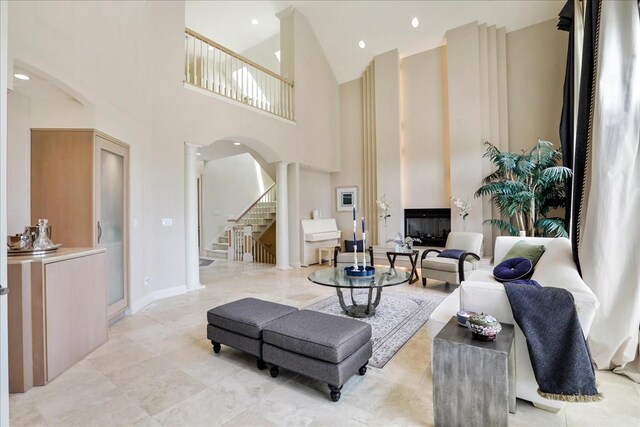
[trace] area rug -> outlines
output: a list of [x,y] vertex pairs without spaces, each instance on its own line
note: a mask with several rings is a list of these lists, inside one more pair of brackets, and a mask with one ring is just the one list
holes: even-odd
[[203,267],[208,266],[214,262],[214,260],[212,259],[199,258],[199,267]]
[[[384,290],[382,296],[381,301],[374,316],[357,320],[364,321],[372,325],[373,355],[369,362],[370,366],[381,369],[428,320],[434,309],[443,301],[445,297],[413,294],[401,292]],[[337,295],[334,295],[308,306],[306,309],[337,315],[349,318],[340,308]],[[366,303],[368,290],[358,290],[353,293],[355,294],[357,303]],[[344,289],[345,303],[349,298],[349,291]]]

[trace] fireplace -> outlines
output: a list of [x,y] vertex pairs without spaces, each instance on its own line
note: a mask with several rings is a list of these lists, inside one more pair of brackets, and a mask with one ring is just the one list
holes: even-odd
[[420,239],[421,242],[416,242],[415,245],[420,246],[429,246],[444,247],[448,235],[451,230],[451,209],[447,208],[440,208],[436,209],[405,209],[405,214],[404,231],[406,236]]

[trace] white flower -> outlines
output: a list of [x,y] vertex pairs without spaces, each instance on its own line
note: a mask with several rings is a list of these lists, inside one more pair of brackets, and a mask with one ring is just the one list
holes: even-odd
[[386,220],[386,218],[391,217],[390,212],[392,205],[392,203],[386,201],[386,194],[384,194],[382,200],[376,200],[376,203],[379,209],[383,211],[383,213],[380,217]]
[[458,198],[452,197],[451,199],[456,207],[459,209],[459,217],[460,215],[464,221],[466,218],[470,213],[472,209],[472,207],[470,203],[466,200],[464,201]]

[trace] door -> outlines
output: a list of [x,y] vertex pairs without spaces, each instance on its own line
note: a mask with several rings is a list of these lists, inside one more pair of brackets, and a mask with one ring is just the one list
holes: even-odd
[[[6,195],[7,187],[7,90],[8,66],[7,41],[8,35],[8,2],[1,1],[0,6],[0,236],[7,236],[7,199]],[[7,284],[7,256],[4,247],[0,252],[0,293],[0,426],[9,426],[9,401],[8,378],[8,357],[7,296],[3,295]]]
[[124,311],[128,306],[128,147],[97,135],[96,139],[95,180],[95,205],[97,234],[96,235],[96,247],[107,248],[107,287],[108,315],[110,319]]

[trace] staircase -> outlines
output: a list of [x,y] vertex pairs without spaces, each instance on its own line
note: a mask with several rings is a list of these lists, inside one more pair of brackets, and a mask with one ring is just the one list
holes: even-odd
[[247,208],[236,218],[228,221],[235,223],[235,227],[243,228],[247,226],[251,226],[254,239],[259,240],[262,235],[276,220],[276,185],[272,184],[252,205]]
[[[260,240],[263,234],[276,222],[276,187],[273,183],[256,201],[235,218],[228,221],[233,224],[225,228],[217,235],[217,242],[212,243],[210,248],[204,250],[205,255],[214,258],[257,262],[275,264],[275,255]],[[248,236],[244,235],[249,226],[251,231]]]
[[231,227],[226,227],[217,235],[217,242],[211,243],[211,247],[204,250],[205,256],[218,259],[228,259],[229,239],[229,230],[231,230]]

